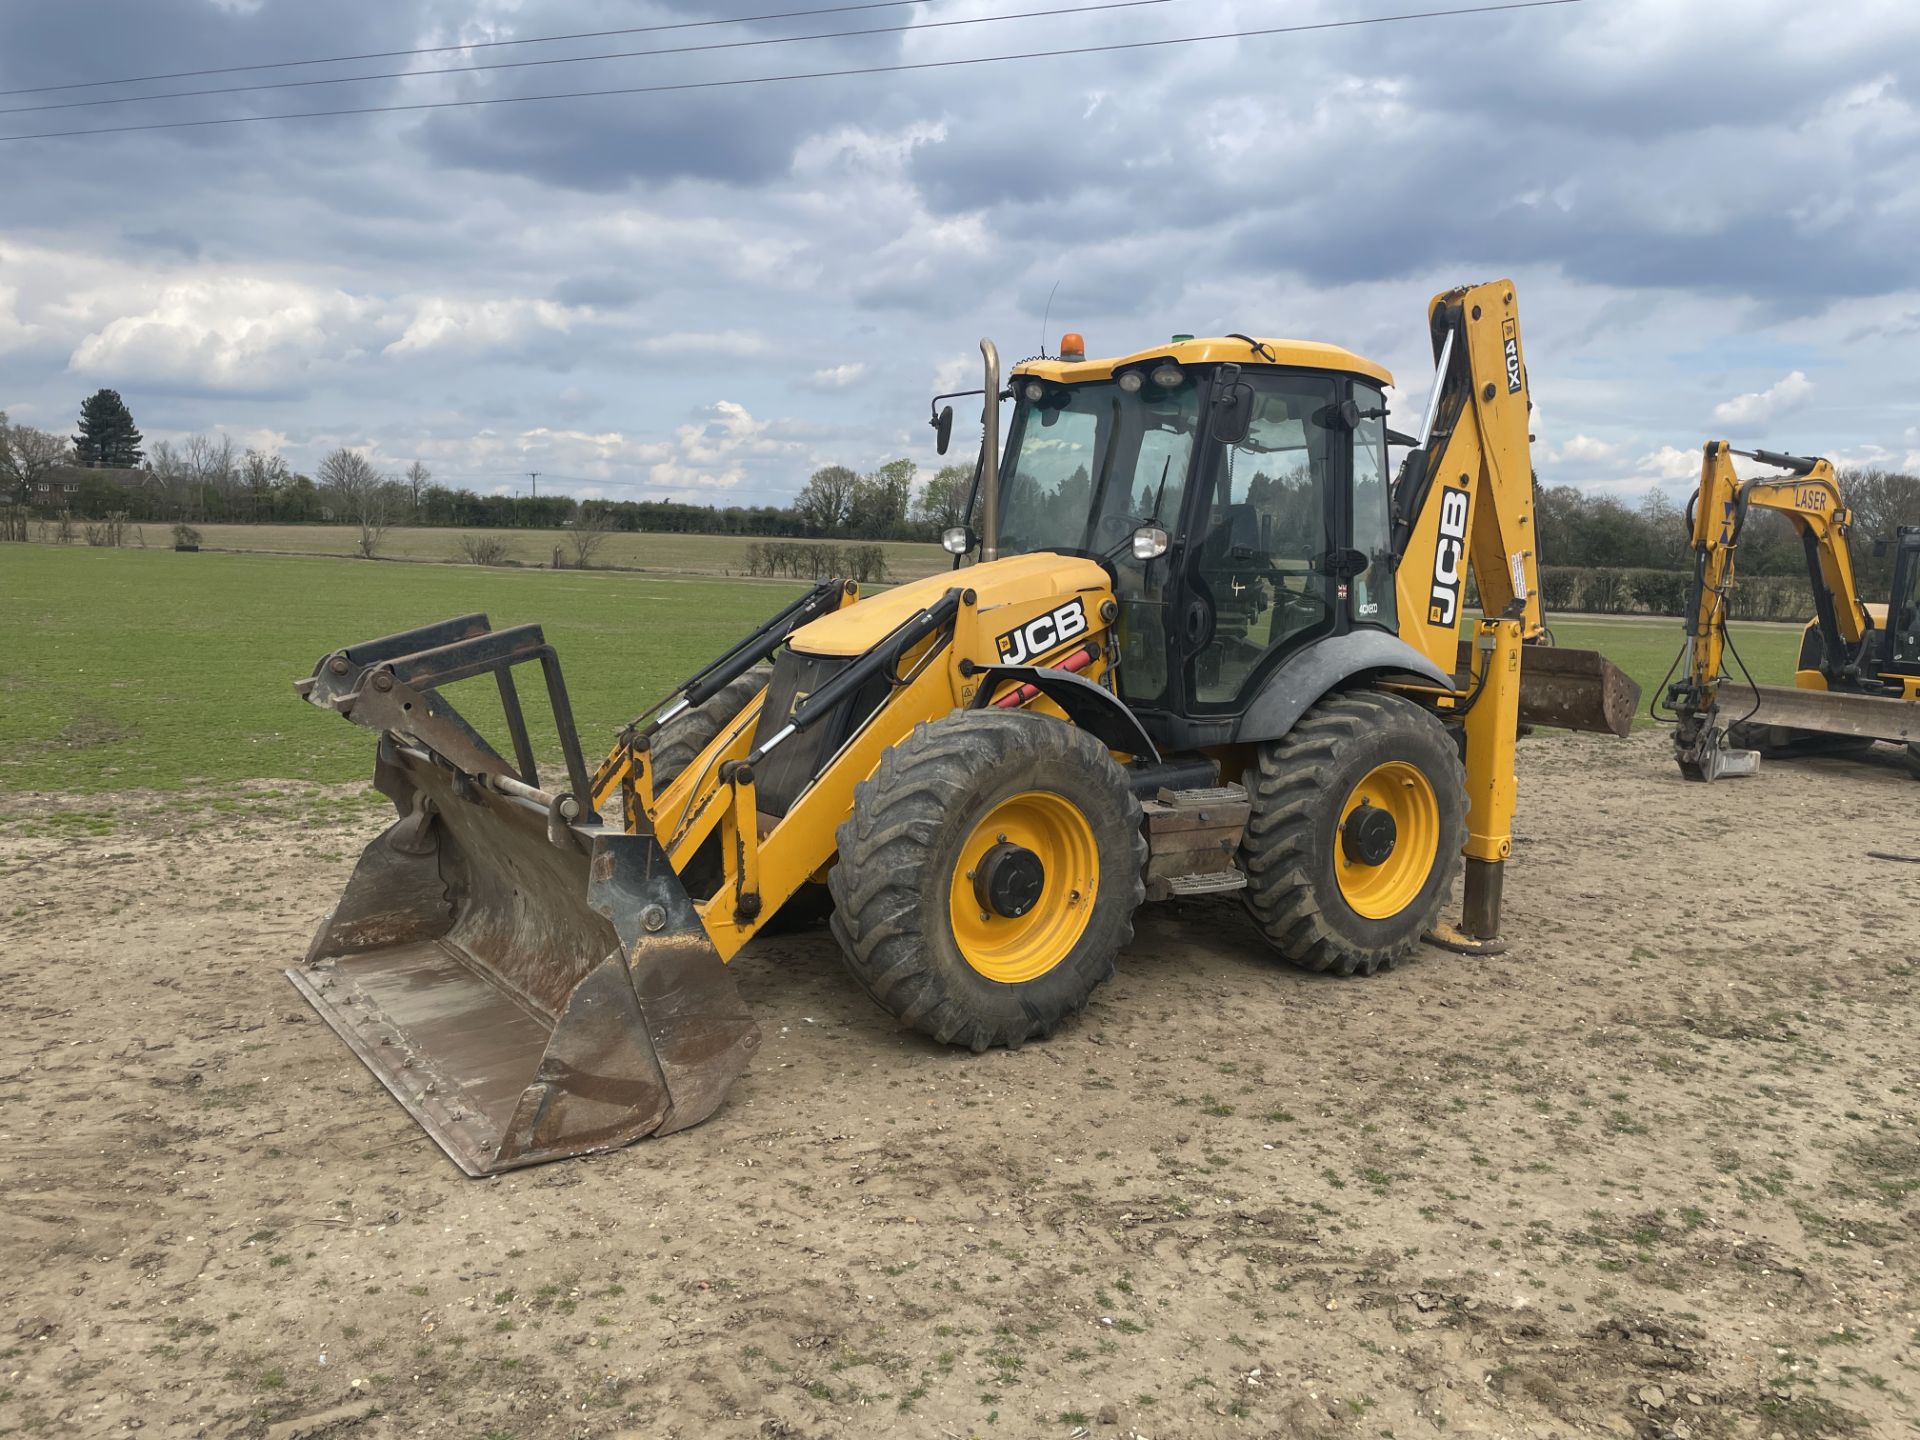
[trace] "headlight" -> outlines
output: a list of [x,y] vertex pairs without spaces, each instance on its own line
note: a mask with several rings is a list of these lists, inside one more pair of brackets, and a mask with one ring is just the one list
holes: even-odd
[[1139,392],[1143,386],[1144,378],[1140,371],[1135,370],[1122,373],[1118,378],[1117,382],[1119,389],[1123,392],[1131,395]]
[[1045,397],[1045,387],[1038,382],[1030,381],[1025,386],[1023,391],[1025,399],[1031,403],[1038,403]]
[[943,549],[949,553],[958,556],[966,554],[972,547],[972,537],[969,528],[963,526],[946,529],[943,533],[941,541]]
[[1165,529],[1157,526],[1147,526],[1136,530],[1132,536],[1132,552],[1135,558],[1143,562],[1165,555],[1170,545],[1170,535]]
[[1151,376],[1153,384],[1159,389],[1171,389],[1180,385],[1184,379],[1184,374],[1178,367],[1170,363],[1164,363],[1154,369]]

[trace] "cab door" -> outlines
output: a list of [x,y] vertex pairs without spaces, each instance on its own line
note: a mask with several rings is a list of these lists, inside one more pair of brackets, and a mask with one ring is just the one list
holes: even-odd
[[1308,641],[1345,628],[1349,589],[1347,493],[1351,471],[1352,432],[1339,407],[1348,383],[1339,375],[1247,370],[1239,378],[1254,389],[1248,433],[1238,445],[1212,444],[1204,460],[1189,535],[1183,629],[1187,697],[1195,711],[1241,710],[1277,659]]

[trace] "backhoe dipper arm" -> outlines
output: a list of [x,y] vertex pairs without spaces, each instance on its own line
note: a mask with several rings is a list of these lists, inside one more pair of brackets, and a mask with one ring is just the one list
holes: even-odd
[[1396,582],[1403,637],[1450,673],[1455,666],[1469,564],[1485,615],[1518,619],[1525,640],[1542,633],[1529,428],[1530,403],[1513,284],[1501,280],[1446,292],[1430,301],[1429,320],[1436,365],[1436,390],[1420,445],[1407,454],[1394,489]]
[[1450,698],[1456,713],[1465,712],[1465,767],[1469,807],[1462,925],[1438,929],[1431,938],[1448,947],[1483,953],[1498,948],[1504,863],[1512,848],[1522,643],[1543,633],[1535,544],[1529,423],[1530,403],[1513,284],[1504,280],[1445,292],[1429,302],[1429,323],[1436,363],[1435,389],[1419,445],[1407,455],[1394,489],[1396,588],[1402,636],[1450,674],[1458,665],[1468,569],[1476,580],[1483,617],[1475,627],[1468,691]]
[[[1817,623],[1823,642],[1823,667],[1830,679],[1840,679],[1872,624],[1857,589],[1850,548],[1851,518],[1828,460],[1762,451],[1736,451],[1725,441],[1712,441],[1704,446],[1700,486],[1692,508],[1691,529],[1695,566],[1686,618],[1689,643],[1689,680],[1676,690],[1675,705],[1685,715],[1704,713],[1713,706],[1722,677],[1728,597],[1735,580],[1738,542],[1749,514],[1756,508],[1781,512],[1792,522],[1805,548]],[[1742,481],[1732,464],[1737,454],[1792,472]]]

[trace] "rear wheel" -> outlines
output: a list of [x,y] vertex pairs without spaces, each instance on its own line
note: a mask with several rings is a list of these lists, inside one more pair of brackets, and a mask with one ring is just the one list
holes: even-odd
[[833,927],[850,970],[877,1003],[910,1028],[978,1051],[1049,1035],[1112,973],[1115,954],[1132,939],[1132,914],[1144,898],[1146,848],[1139,805],[1118,766],[1098,740],[1068,723],[1038,714],[963,711],[917,726],[910,737],[887,752],[874,776],[857,786],[852,814],[837,830],[839,860],[828,878],[835,904]]
[[1466,833],[1465,777],[1457,747],[1437,718],[1396,695],[1359,691],[1322,698],[1283,738],[1262,744],[1246,784],[1253,806],[1239,857],[1249,880],[1243,897],[1260,929],[1287,960],[1311,971],[1367,976],[1407,955],[1437,920],[1459,870]]

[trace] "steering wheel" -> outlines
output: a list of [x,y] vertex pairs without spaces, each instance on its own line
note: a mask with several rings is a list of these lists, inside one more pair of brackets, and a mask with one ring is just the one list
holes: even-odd
[[1102,553],[1119,545],[1142,523],[1122,513],[1110,512],[1100,516],[1095,523],[1092,548]]

